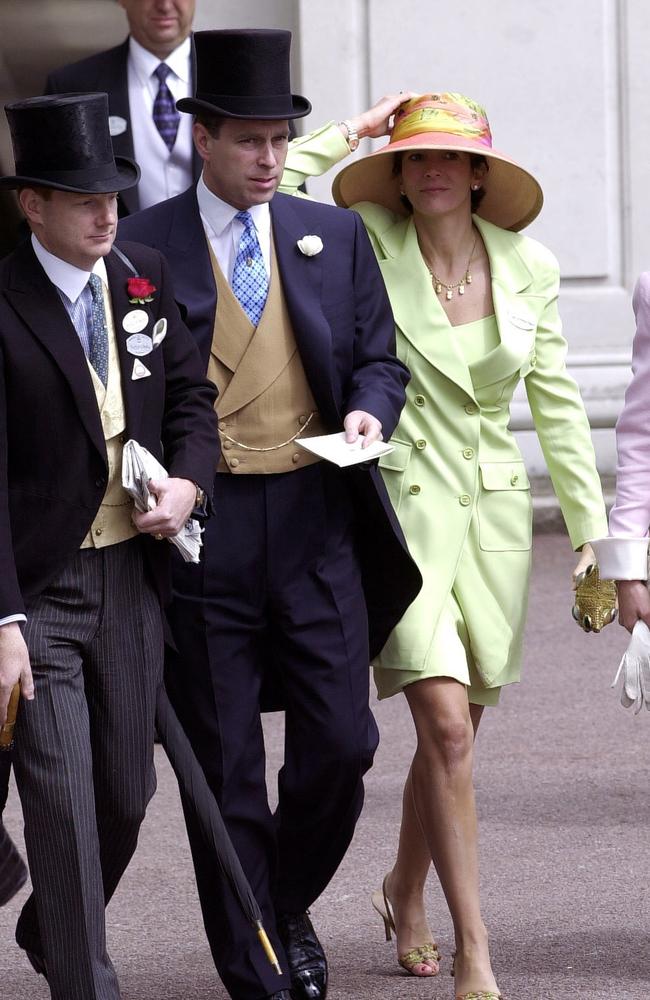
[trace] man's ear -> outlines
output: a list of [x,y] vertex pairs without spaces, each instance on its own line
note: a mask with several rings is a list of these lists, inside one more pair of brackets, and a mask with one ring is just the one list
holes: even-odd
[[25,187],[19,192],[18,199],[21,208],[28,222],[32,225],[38,225],[42,223],[42,206],[44,200],[41,193],[32,188]]
[[205,161],[209,160],[211,153],[211,144],[215,141],[214,138],[202,124],[195,122],[192,127],[193,140],[199,156]]

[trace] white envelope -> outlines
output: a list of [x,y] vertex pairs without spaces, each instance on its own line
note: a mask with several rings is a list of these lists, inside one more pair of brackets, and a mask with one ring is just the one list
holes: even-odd
[[360,434],[354,443],[348,443],[345,439],[345,432],[337,432],[332,434],[312,437],[303,439],[296,439],[295,443],[324,459],[333,463],[340,467],[345,467],[369,461],[394,451],[392,444],[380,441],[374,442],[365,449],[361,448],[366,436]]

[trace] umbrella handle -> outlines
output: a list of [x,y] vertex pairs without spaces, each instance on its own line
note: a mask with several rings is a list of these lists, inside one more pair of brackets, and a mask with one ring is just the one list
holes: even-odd
[[263,948],[269,962],[277,973],[278,975],[282,975],[282,971],[275,952],[266,932],[260,920],[256,922],[257,930],[257,935]]

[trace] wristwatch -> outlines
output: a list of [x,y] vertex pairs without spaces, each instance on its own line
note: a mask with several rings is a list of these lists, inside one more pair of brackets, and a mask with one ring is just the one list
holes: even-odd
[[338,124],[343,125],[347,132],[347,141],[350,151],[353,152],[358,148],[360,140],[358,132],[353,123],[349,120],[343,120]]
[[196,483],[194,483],[196,490],[196,494],[194,508],[205,512],[206,496],[205,491]]

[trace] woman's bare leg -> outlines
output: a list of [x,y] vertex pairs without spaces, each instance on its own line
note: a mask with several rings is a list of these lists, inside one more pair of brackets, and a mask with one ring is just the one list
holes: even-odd
[[415,722],[418,744],[404,792],[403,815],[397,861],[387,880],[388,895],[394,906],[400,954],[430,938],[424,912],[423,887],[432,857],[451,912],[456,938],[456,991],[461,994],[473,990],[497,990],[490,964],[486,930],[480,912],[477,849],[477,829],[472,774],[474,736],[482,714],[482,706],[469,706],[465,686],[449,678],[428,678],[405,687],[405,692]]

